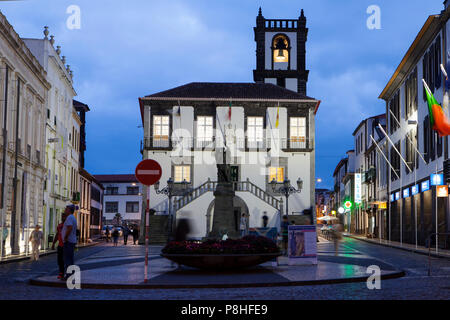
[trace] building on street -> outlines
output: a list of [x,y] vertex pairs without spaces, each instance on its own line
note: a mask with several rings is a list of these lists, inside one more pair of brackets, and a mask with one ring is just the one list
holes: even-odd
[[[387,132],[394,145],[388,145],[388,155],[394,170],[388,170],[389,196],[388,221],[389,226],[388,239],[399,242],[420,245],[427,245],[427,239],[431,234],[449,232],[449,201],[447,192],[442,193],[438,190],[445,189],[450,181],[449,175],[444,176],[444,169],[449,163],[449,137],[442,138],[431,128],[426,95],[421,79],[425,80],[438,101],[443,101],[444,92],[449,90],[450,84],[444,77],[440,69],[440,64],[450,67],[449,49],[450,25],[449,20],[450,14],[449,1],[444,1],[445,8],[440,14],[430,15],[379,97],[386,102]],[[431,245],[441,248],[450,245],[443,237],[432,236]],[[395,149],[400,150],[400,156]]]
[[[116,174],[112,175],[94,175],[94,179],[103,185],[104,189],[103,204],[103,225],[113,225],[132,224],[139,225],[141,220],[141,216],[143,204],[142,203],[143,199],[142,195],[143,189],[142,185],[138,182],[134,174]],[[115,219],[118,214],[120,215],[120,219]]]
[[2,130],[1,149],[1,155],[0,226],[2,230],[0,237],[7,237],[0,242],[0,258],[12,254],[16,255],[31,252],[27,240],[32,229],[36,224],[45,225],[46,221],[42,206],[43,198],[43,188],[46,172],[45,165],[45,125],[47,101],[49,97],[51,85],[48,80],[46,70],[9,23],[4,15],[0,12],[0,118]]

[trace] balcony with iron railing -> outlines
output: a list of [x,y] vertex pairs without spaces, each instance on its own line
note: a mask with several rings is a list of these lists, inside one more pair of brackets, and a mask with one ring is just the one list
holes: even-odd
[[[235,147],[236,149],[249,151],[254,150],[268,150],[273,148],[288,151],[299,151],[306,152],[314,150],[314,139],[307,139],[306,137],[284,138],[274,139],[270,138],[250,139],[247,137],[235,137],[228,140],[227,144]],[[141,152],[144,150],[172,150],[176,149],[193,150],[214,150],[223,146],[223,140],[212,137],[210,139],[204,138],[182,137],[154,136],[156,137],[146,137],[142,143],[141,141]]]

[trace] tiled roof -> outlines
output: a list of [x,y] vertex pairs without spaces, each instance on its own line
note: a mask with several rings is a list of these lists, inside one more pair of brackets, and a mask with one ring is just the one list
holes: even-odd
[[194,82],[147,96],[144,98],[164,100],[164,98],[171,99],[182,98],[195,99],[225,99],[238,100],[242,99],[249,100],[313,100],[315,99],[273,84],[267,83],[218,83]]
[[93,175],[95,179],[102,183],[113,182],[121,183],[134,182],[138,182],[134,174],[113,174],[111,175]]

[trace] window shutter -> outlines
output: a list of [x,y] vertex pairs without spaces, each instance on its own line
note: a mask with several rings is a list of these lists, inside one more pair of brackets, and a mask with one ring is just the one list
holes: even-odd
[[428,164],[430,160],[429,143],[430,143],[429,138],[429,116],[426,116],[423,123],[424,124],[423,129],[423,136],[424,146],[423,148],[425,161],[426,161]]
[[435,73],[435,87],[437,91],[441,86],[441,84],[442,74],[440,69],[441,59],[441,38],[442,37],[438,36],[435,46],[435,65],[434,63],[435,69],[434,67]]
[[[422,76],[425,81],[429,80],[428,79],[427,77],[428,69],[427,65],[428,59],[428,53],[426,53],[423,58],[422,65],[422,69],[423,73]],[[426,92],[424,86],[422,86],[423,90],[423,101],[426,102],[427,100],[426,96]]]

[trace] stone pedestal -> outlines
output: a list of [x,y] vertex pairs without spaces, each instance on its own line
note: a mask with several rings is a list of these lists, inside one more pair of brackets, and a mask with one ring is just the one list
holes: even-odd
[[215,199],[213,220],[213,224],[211,233],[209,234],[209,238],[216,239],[221,239],[225,231],[229,238],[235,238],[235,239],[240,237],[239,231],[236,231],[236,227],[234,219],[234,205],[233,201],[235,194],[232,183],[227,183],[223,182],[218,184],[214,193]]

